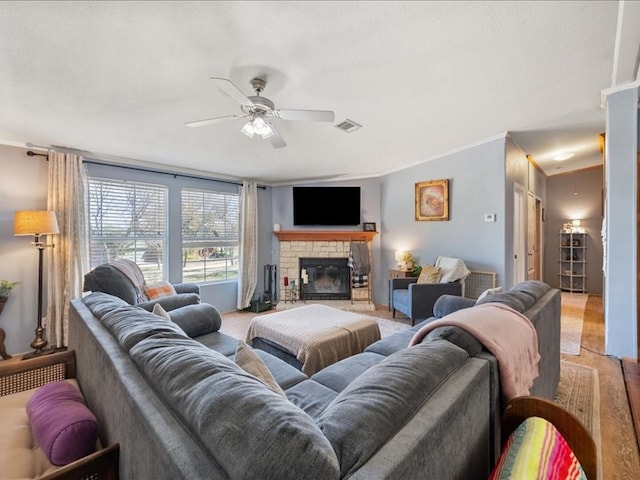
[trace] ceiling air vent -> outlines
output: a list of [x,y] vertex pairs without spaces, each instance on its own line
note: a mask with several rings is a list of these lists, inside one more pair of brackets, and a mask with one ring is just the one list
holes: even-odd
[[335,127],[344,131],[347,133],[351,133],[361,128],[363,126],[349,119],[345,119],[345,120],[335,126]]

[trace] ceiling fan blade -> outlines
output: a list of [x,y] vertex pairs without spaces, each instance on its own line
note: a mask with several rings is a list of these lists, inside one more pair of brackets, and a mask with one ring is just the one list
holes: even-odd
[[333,122],[335,118],[334,111],[314,110],[289,110],[285,109],[283,110],[274,110],[273,114],[278,118],[285,120],[302,120],[326,122]]
[[271,129],[273,132],[273,134],[269,139],[271,143],[274,148],[282,148],[286,146],[286,142],[285,142],[277,129],[274,124],[270,123],[269,125]]
[[238,119],[247,117],[249,115],[240,114],[236,114],[238,115],[233,115],[221,117],[218,117],[189,122],[184,125],[191,127],[199,127],[221,122],[228,120]]
[[211,77],[216,86],[222,90],[222,91],[242,105],[251,107],[254,106],[253,102],[246,97],[238,87],[229,80],[223,78]]

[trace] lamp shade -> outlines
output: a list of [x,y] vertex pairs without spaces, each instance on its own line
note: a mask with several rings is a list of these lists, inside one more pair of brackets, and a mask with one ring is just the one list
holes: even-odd
[[51,211],[33,210],[27,211],[19,211],[15,212],[14,221],[14,235],[35,235],[58,234],[59,230],[56,218],[55,212]]

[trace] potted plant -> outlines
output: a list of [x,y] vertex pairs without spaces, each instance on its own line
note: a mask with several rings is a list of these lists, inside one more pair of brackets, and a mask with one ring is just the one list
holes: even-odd
[[1,313],[10,295],[12,290],[19,282],[11,282],[7,280],[0,280],[0,313]]

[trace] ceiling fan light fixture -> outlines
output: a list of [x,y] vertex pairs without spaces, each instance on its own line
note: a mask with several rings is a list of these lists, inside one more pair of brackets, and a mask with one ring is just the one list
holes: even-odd
[[256,132],[252,120],[250,120],[242,127],[241,132],[242,133],[250,138],[254,138],[253,137]]

